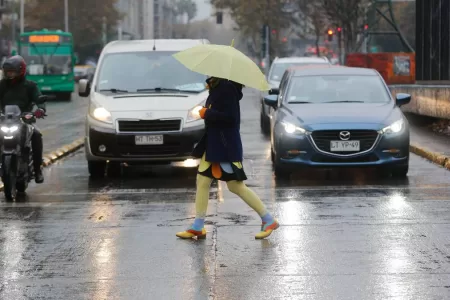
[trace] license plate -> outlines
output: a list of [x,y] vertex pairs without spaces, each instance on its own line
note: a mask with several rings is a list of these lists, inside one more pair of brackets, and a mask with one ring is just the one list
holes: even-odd
[[163,135],[145,135],[143,136],[135,136],[135,144],[138,145],[159,145],[163,144]]
[[360,151],[360,141],[331,141],[330,144],[330,150],[334,152],[339,152],[350,151],[348,152]]
[[42,87],[41,90],[51,90],[51,87]]

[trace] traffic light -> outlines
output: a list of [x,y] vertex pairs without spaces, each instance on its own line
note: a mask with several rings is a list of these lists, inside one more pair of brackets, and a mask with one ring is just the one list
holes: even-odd
[[333,37],[334,33],[332,29],[328,29],[327,33],[328,35],[328,40],[329,42],[333,41]]

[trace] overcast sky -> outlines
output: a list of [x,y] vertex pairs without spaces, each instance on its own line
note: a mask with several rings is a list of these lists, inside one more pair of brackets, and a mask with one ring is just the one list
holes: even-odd
[[195,20],[199,20],[204,19],[209,17],[211,12],[211,5],[208,3],[211,1],[207,0],[195,0],[195,1],[197,4],[197,15],[195,19]]

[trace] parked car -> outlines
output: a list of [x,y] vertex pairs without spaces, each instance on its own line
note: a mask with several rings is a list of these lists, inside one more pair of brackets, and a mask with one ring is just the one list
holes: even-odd
[[144,164],[167,163],[189,159],[192,151],[204,133],[204,123],[199,114],[200,110],[205,103],[208,93],[205,83],[206,76],[189,70],[175,59],[172,55],[180,51],[201,44],[210,43],[206,40],[189,40],[178,39],[172,40],[116,41],[108,44],[101,53],[98,66],[92,82],[82,78],[79,84],[79,96],[89,97],[89,109],[86,120],[86,158],[91,176],[104,176],[106,167],[108,173],[117,174],[121,167],[121,163],[136,164]]
[[411,97],[407,94],[397,94],[395,100],[381,76],[376,70],[363,68],[332,67],[328,68],[300,68],[286,71],[281,81],[280,88],[272,90],[271,95],[265,97],[264,102],[273,108],[270,127],[271,135],[271,155],[276,177],[288,177],[293,171],[308,167],[375,167],[385,175],[400,177],[407,176],[409,165],[409,146],[410,136],[408,122],[399,107],[410,102]]
[[[269,83],[272,88],[278,88],[280,84],[281,79],[285,71],[290,67],[311,65],[315,65],[319,64],[332,66],[330,62],[326,57],[288,57],[284,58],[277,58],[273,61],[268,74],[267,79]],[[260,100],[261,104],[260,117],[260,124],[262,132],[267,135],[269,132],[269,126],[270,122],[269,117],[270,107],[264,104],[264,97],[268,93],[261,93]]]
[[92,76],[95,71],[95,68],[89,65],[78,65],[74,67],[75,81],[78,82],[80,81],[78,80],[85,79],[89,79],[89,77],[93,77]]

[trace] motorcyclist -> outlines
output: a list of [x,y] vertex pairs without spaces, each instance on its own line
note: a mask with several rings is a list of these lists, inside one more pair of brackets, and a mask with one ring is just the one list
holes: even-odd
[[[3,77],[0,81],[0,103],[2,111],[3,111],[6,105],[18,105],[22,112],[32,112],[34,104],[38,107],[34,112],[35,118],[41,118],[45,115],[46,109],[45,104],[39,98],[41,94],[35,82],[27,80],[25,77],[26,73],[26,64],[24,59],[19,54],[6,59],[3,64],[2,68],[3,72]],[[38,128],[33,126],[34,129],[31,141],[32,145],[33,156],[35,176],[35,183],[43,183],[44,179],[41,168],[43,160],[43,146],[42,135]]]

